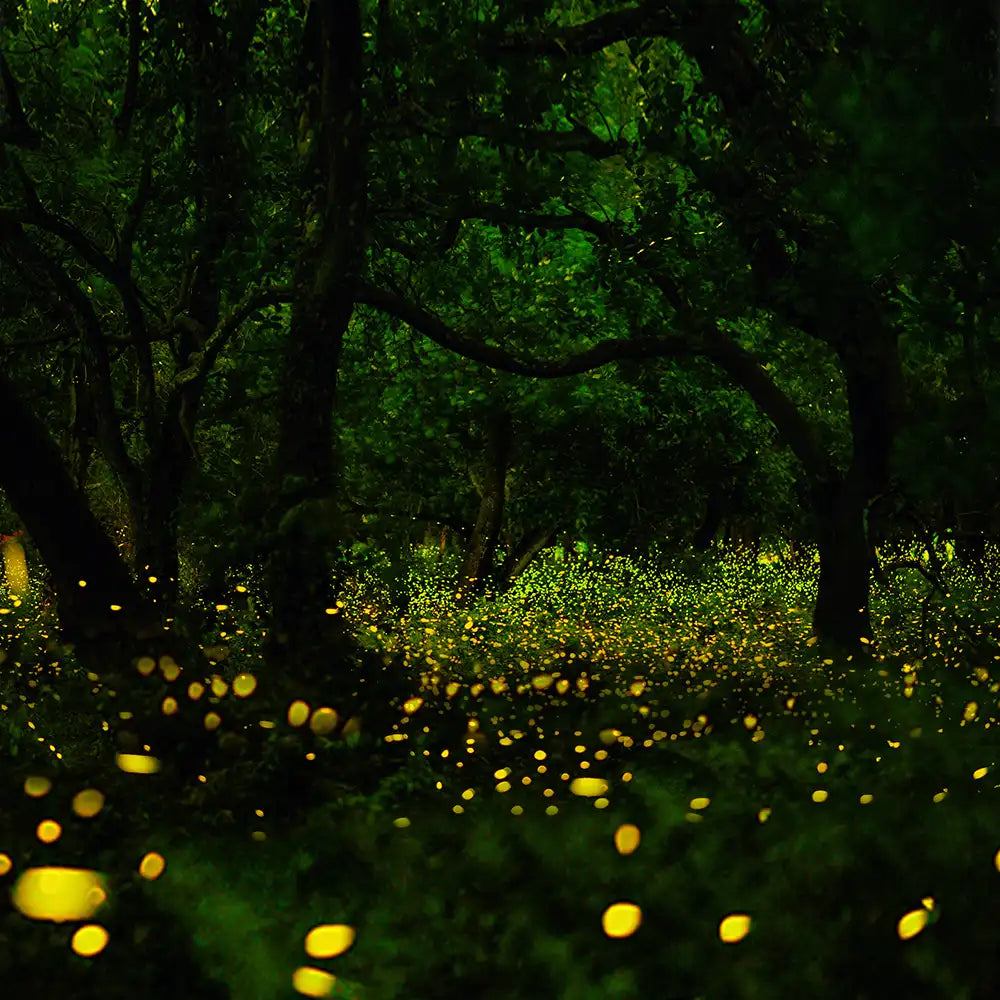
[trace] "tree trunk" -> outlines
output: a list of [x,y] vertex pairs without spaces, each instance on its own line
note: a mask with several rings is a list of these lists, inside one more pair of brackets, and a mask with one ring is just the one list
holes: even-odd
[[[40,421],[18,398],[14,384],[0,373],[0,484],[25,526],[48,569],[57,598],[62,638],[74,643],[121,631],[123,627],[140,629],[154,627],[155,616],[135,586],[111,539],[107,536],[68,473],[57,448]],[[113,612],[112,604],[122,610]]]
[[71,356],[66,361],[65,371],[68,393],[68,407],[67,420],[63,434],[63,450],[66,457],[69,473],[75,484],[81,490],[85,489],[97,428],[93,404],[87,390],[85,365],[81,356]]
[[188,781],[205,770],[205,753],[215,737],[206,730],[198,706],[182,698],[179,712],[169,717],[161,708],[168,689],[162,677],[141,678],[133,665],[137,657],[170,657],[180,666],[199,676],[191,651],[174,631],[166,632],[161,617],[132,580],[130,572],[72,480],[56,445],[36,416],[20,401],[10,380],[0,372],[0,486],[23,523],[47,568],[56,597],[60,640],[72,644],[78,664],[100,681],[96,706],[109,719],[121,750],[138,752],[147,745],[164,766],[149,800],[144,797],[145,787],[137,789],[137,804],[162,819],[166,780]]
[[502,565],[498,574],[501,591],[506,591],[527,568],[539,553],[545,548],[555,544],[559,525],[544,525],[531,532],[526,533],[512,549]]
[[956,512],[958,529],[955,540],[957,556],[962,564],[970,567],[980,583],[984,582],[987,575],[986,558],[987,533],[989,528],[989,517],[986,511]]
[[725,544],[728,550],[741,553],[754,559],[759,555],[762,539],[758,531],[755,527],[740,523],[726,520]]
[[865,498],[863,489],[847,480],[840,479],[816,485],[812,491],[817,527],[817,540],[820,557],[820,572],[817,599],[813,619],[814,632],[821,638],[847,650],[858,649],[861,636],[871,640],[872,634],[869,611],[870,579],[872,560],[864,525]]
[[233,19],[231,37],[216,35],[210,18],[200,12],[181,23],[179,40],[197,82],[192,120],[194,172],[199,182],[199,238],[196,253],[188,258],[177,324],[177,370],[158,422],[147,405],[144,415],[149,453],[139,491],[131,500],[135,542],[134,563],[142,587],[166,614],[176,610],[178,587],[178,524],[183,491],[199,459],[194,442],[194,430],[209,371],[222,345],[217,339],[222,297],[219,268],[231,241],[238,240],[247,230],[245,177],[249,166],[246,152],[232,133],[253,32],[254,17]]
[[475,526],[467,544],[456,587],[462,595],[461,603],[465,603],[472,595],[483,591],[492,563],[503,519],[506,474],[510,456],[512,427],[510,413],[505,410],[489,416],[486,429],[487,447],[487,469],[483,480],[479,511]]
[[847,386],[853,449],[852,464],[845,476],[816,480],[812,494],[817,518],[820,559],[820,582],[814,621],[817,634],[848,649],[858,649],[860,637],[872,639],[869,602],[873,557],[865,522],[868,499],[886,490],[890,479],[890,463],[895,436],[903,411],[903,394],[897,331],[885,322],[878,309],[860,304],[848,309],[846,332],[839,337],[835,348],[841,361]]
[[[351,637],[339,614],[330,614],[342,585],[334,559],[342,536],[337,498],[341,486],[334,439],[333,414],[342,345],[354,307],[354,287],[364,265],[366,198],[364,159],[366,134],[361,96],[363,72],[361,11],[357,0],[340,0],[334,4],[312,3],[308,6],[303,43],[298,143],[301,165],[302,216],[294,269],[291,323],[284,351],[277,408],[279,427],[273,478],[275,493],[269,515],[270,554],[266,571],[272,608],[265,644],[266,677],[279,692],[330,704],[345,718],[364,698],[372,708],[385,702],[387,680],[381,660],[364,654]],[[368,679],[360,674],[371,667]]]
[[135,523],[133,561],[139,583],[165,613],[170,614],[177,609],[179,562],[178,554],[178,529],[179,499],[168,495],[174,493],[175,485],[164,486],[164,493],[157,494],[155,484],[164,482],[162,475],[154,474],[151,491],[145,505],[133,514]]
[[327,615],[323,609],[333,607],[339,581],[335,581],[333,556],[339,537],[333,497],[337,484],[333,455],[332,416],[341,345],[354,304],[343,292],[332,301],[303,296],[293,306],[292,329],[287,343],[278,409],[280,430],[276,459],[278,491],[272,548],[268,561],[267,572],[272,611],[266,649],[270,663],[281,675],[315,661],[320,652],[341,645],[346,634],[337,615]]
[[179,516],[183,492],[198,458],[194,450],[192,435],[205,382],[205,377],[198,377],[174,388],[167,399],[162,419],[143,478],[141,499],[132,505],[134,556],[133,563],[141,587],[160,607],[162,613],[168,615],[176,611],[179,569],[178,546]]
[[704,519],[692,539],[692,546],[699,551],[706,551],[711,545],[723,524],[725,513],[725,506],[723,499],[716,490],[709,493]]

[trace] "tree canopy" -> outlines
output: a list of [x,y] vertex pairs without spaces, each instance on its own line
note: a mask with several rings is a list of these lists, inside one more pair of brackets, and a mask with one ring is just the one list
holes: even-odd
[[[628,546],[695,531],[718,489],[749,518],[819,534],[824,567],[816,627],[841,639],[867,632],[864,510],[895,481],[927,499],[947,488],[907,457],[925,433],[980,442],[948,459],[955,504],[984,506],[981,470],[993,460],[989,442],[969,429],[990,395],[990,336],[984,320],[993,217],[989,74],[985,21],[925,4],[900,23],[869,2],[577,5],[555,11],[540,5],[469,6],[239,4],[224,10],[194,1],[174,7],[16,4],[5,12],[0,220],[4,345],[19,391],[59,443],[71,476],[104,512],[123,511],[143,589],[161,603],[176,601],[179,547],[267,561],[276,602],[274,635],[299,635],[329,597],[332,554],[363,510],[454,525],[471,542],[481,513],[487,535],[468,571],[482,577],[497,545],[560,527]],[[964,384],[953,407],[947,359],[953,324],[959,324]],[[511,424],[498,479],[488,428],[501,416]]]

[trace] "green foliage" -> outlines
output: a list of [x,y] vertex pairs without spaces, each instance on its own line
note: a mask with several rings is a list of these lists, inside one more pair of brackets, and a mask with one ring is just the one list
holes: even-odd
[[[612,365],[564,378],[529,380],[470,361],[372,306],[355,308],[339,360],[336,452],[353,516],[377,514],[364,541],[329,498],[272,516],[275,497],[308,494],[308,478],[276,483],[274,446],[300,429],[274,412],[291,303],[272,301],[308,271],[294,234],[317,209],[302,185],[288,119],[313,73],[301,9],[216,5],[204,13],[140,11],[136,36],[123,6],[22,4],[6,58],[39,145],[3,145],[0,333],[10,374],[55,436],[66,426],[65,364],[53,351],[88,349],[86,389],[103,408],[87,495],[117,543],[161,453],[158,425],[182,360],[195,287],[209,313],[216,295],[228,340],[207,378],[183,508],[183,590],[209,598],[186,623],[213,651],[176,682],[127,670],[108,649],[108,676],[83,675],[25,605],[0,618],[5,802],[0,823],[14,873],[45,853],[37,834],[85,780],[109,790],[107,808],[94,823],[67,817],[58,846],[68,859],[100,858],[114,874],[108,962],[67,955],[66,935],[31,938],[36,980],[13,944],[39,928],[23,919],[5,930],[0,974],[28,995],[177,996],[165,971],[187,970],[182,942],[192,942],[205,976],[183,984],[185,996],[267,996],[287,994],[309,925],[339,919],[359,927],[358,946],[327,965],[356,977],[366,996],[745,997],[996,994],[992,911],[982,892],[997,816],[975,773],[989,767],[993,654],[968,649],[995,618],[960,566],[932,601],[920,572],[881,583],[872,598],[880,640],[872,662],[842,664],[807,635],[816,567],[711,555],[652,570],[583,549],[561,562],[539,560],[504,598],[450,602],[458,558],[403,560],[420,520],[473,524],[486,469],[485,427],[503,409],[514,422],[503,543],[552,522],[572,525],[579,542],[634,550],[690,536],[709,489],[725,492],[727,518],[756,524],[767,541],[803,526],[801,468],[784,441],[797,428],[839,469],[867,453],[849,388],[867,379],[868,332],[899,340],[912,417],[894,458],[918,499],[976,505],[993,490],[992,353],[986,336],[996,227],[992,151],[972,127],[990,59],[953,57],[993,43],[970,16],[926,8],[901,23],[884,3],[736,5],[730,17],[680,18],[658,37],[598,38],[617,16],[586,0],[565,6],[364,4],[365,246],[357,273],[437,317],[453,333],[520,358],[564,358],[610,338],[677,337],[678,357]],[[355,686],[368,729],[343,739],[285,726],[286,704],[258,705],[300,678],[267,676],[259,661],[263,596],[244,573],[293,540],[304,553],[341,544],[345,615],[375,664],[383,654],[421,704],[377,706],[359,657],[328,651],[342,677],[307,693],[311,709]],[[217,708],[229,749],[198,758],[203,780],[183,793],[114,769],[104,729],[138,715],[160,722],[158,754],[205,728]],[[694,354],[706,329],[721,332],[759,380],[752,402],[742,379]],[[640,902],[645,922],[631,939],[602,937],[600,912],[618,898]],[[144,887],[149,913],[136,906],[134,861],[154,844],[169,854],[165,879]],[[893,937],[897,917],[933,893],[937,907],[918,941]],[[23,777],[43,763],[61,779],[51,799],[22,801]],[[571,794],[567,779],[583,771],[610,781],[602,807]],[[752,913],[752,935],[732,946],[718,941],[718,921],[728,912]],[[610,840],[618,822],[639,822],[645,841],[636,856],[616,856]],[[263,695],[244,699],[199,684],[254,673]],[[129,44],[141,40],[140,95],[126,129]],[[321,298],[346,284],[338,265],[314,281]],[[567,44],[516,51],[560,25]],[[855,304],[878,317],[856,345]],[[766,236],[787,247],[787,262],[765,259]],[[154,414],[142,413],[142,378],[155,388]],[[229,327],[249,294],[268,301]],[[760,407],[768,380],[783,406]],[[15,107],[5,78],[4,126]]]
[[[411,581],[422,579],[431,590],[410,597],[411,617],[368,627],[381,594],[362,570],[344,613],[376,647],[395,644],[414,675],[436,672],[459,683],[455,698],[422,690],[426,702],[403,727],[412,753],[384,770],[371,743],[323,740],[324,797],[303,810],[289,801],[224,831],[222,802],[261,801],[245,782],[277,781],[297,757],[283,735],[260,745],[258,759],[227,765],[227,779],[177,830],[156,832],[168,870],[143,890],[158,914],[190,940],[201,970],[239,996],[279,996],[292,970],[303,962],[303,936],[318,923],[346,923],[358,931],[349,952],[318,964],[337,975],[343,995],[374,1000],[408,994],[431,996],[441,983],[482,995],[591,997],[654,995],[668,976],[677,996],[785,997],[803,988],[828,997],[827,980],[858,994],[875,981],[901,981],[911,994],[950,990],[958,980],[958,955],[976,984],[988,982],[988,937],[979,930],[982,899],[950,887],[975,884],[994,852],[989,833],[998,818],[979,768],[993,768],[988,732],[968,712],[983,678],[957,669],[947,631],[939,631],[940,655],[919,660],[906,650],[914,610],[905,592],[885,588],[878,599],[898,615],[897,654],[883,669],[815,660],[805,621],[779,597],[802,593],[779,558],[750,564],[733,555],[704,560],[700,581],[675,565],[664,572],[589,548],[568,562],[539,565],[507,603],[485,601],[451,615],[445,594],[433,591],[433,560],[416,553]],[[54,745],[89,760],[50,697],[71,687],[68,675],[44,693],[49,711],[23,706],[5,719],[11,734],[41,719]],[[227,678],[253,661],[253,647],[239,649],[235,637],[259,632],[249,608],[217,612],[217,631],[231,638]],[[643,922],[632,937],[612,940],[600,930],[604,909],[623,899],[640,905]],[[532,675],[593,676],[593,690],[583,698],[529,689]],[[607,807],[572,793],[562,774],[599,776],[610,782]],[[932,896],[931,920],[916,941],[899,941],[895,924]],[[734,912],[751,916],[750,934],[733,945],[719,941],[719,922]],[[612,834],[623,823],[637,824],[643,839],[634,855],[620,856]],[[468,686],[503,672],[516,691],[501,697],[472,694]],[[454,764],[470,716],[479,717],[486,740]],[[343,778],[379,770],[364,792]],[[596,738],[612,725],[620,737],[608,746]],[[843,963],[844,953],[866,955],[865,966]],[[648,686],[640,697],[627,691],[640,675]],[[798,947],[808,948],[809,962],[787,960]],[[765,580],[785,579],[764,602]],[[353,566],[379,557],[356,549]],[[268,834],[251,840],[245,823]],[[499,734],[527,733],[505,744]]]

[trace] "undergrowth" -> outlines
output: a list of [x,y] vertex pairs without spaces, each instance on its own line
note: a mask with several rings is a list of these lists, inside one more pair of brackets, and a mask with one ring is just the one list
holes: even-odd
[[[343,607],[362,645],[404,662],[422,701],[400,720],[409,760],[365,795],[333,781],[329,798],[272,836],[254,839],[262,819],[249,815],[158,831],[171,876],[142,888],[184,926],[203,968],[240,998],[291,996],[291,972],[305,961],[338,975],[342,995],[367,997],[564,997],[568,1000],[659,997],[987,997],[1000,986],[992,929],[1000,915],[987,887],[1000,865],[1000,809],[995,790],[996,622],[988,599],[961,566],[949,563],[947,586],[927,611],[928,581],[916,571],[875,587],[871,605],[878,639],[866,656],[845,658],[823,649],[809,633],[816,564],[783,560],[779,554],[753,563],[730,554],[700,563],[694,577],[603,558],[541,563],[506,594],[457,606],[449,594],[454,567],[419,553],[405,570],[406,600],[367,571],[357,574]],[[57,702],[64,679],[24,653],[52,639],[27,600],[5,617],[9,644],[19,652],[1,667],[6,752],[87,757],[107,752],[100,725],[79,702]],[[259,627],[253,579],[201,637],[216,656],[205,667],[230,681],[253,661]],[[350,925],[358,936],[348,952],[325,960],[305,957],[301,942],[311,926],[330,922]],[[614,914],[639,918],[632,932],[616,938]],[[634,852],[622,849],[622,831],[635,827],[640,839]]]

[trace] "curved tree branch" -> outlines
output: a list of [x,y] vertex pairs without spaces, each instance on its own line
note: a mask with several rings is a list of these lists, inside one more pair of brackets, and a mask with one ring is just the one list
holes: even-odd
[[637,239],[616,223],[597,219],[584,212],[574,211],[556,214],[516,208],[511,206],[455,200],[444,206],[438,206],[422,200],[419,205],[404,206],[399,209],[380,214],[382,218],[403,221],[431,219],[450,223],[467,219],[478,219],[492,225],[509,225],[527,230],[540,229],[560,231],[573,229],[593,234],[603,242],[616,247],[627,247]]
[[[675,31],[680,19],[663,4],[654,0],[647,0],[639,5],[597,16],[589,21],[570,26],[558,26],[540,31],[533,28],[489,33],[488,27],[484,29],[484,49],[487,54],[531,58],[542,56],[563,58],[594,53],[616,42],[636,37],[650,38],[668,35]],[[702,5],[692,4],[696,9]]]
[[[701,328],[684,335],[654,336],[644,331],[634,338],[606,340],[575,355],[558,360],[520,359],[500,348],[483,343],[481,339],[470,336],[449,326],[433,313],[393,292],[359,281],[354,286],[355,303],[372,306],[401,320],[439,345],[494,369],[539,378],[557,378],[586,372],[617,360],[691,355],[700,353],[699,346],[692,340],[709,327],[706,321]],[[529,341],[542,339],[541,332],[522,329],[512,329],[500,335]]]
[[[777,386],[755,356],[718,329],[714,320],[690,318],[689,333],[657,335],[643,327],[634,338],[608,339],[578,353],[558,360],[522,359],[451,327],[434,314],[397,294],[359,281],[354,288],[355,302],[372,306],[401,320],[442,347],[493,369],[536,378],[558,378],[589,371],[614,361],[659,358],[701,356],[713,361],[746,390],[777,427],[810,476],[815,479],[828,478],[837,473],[831,461],[817,443],[812,427],[799,412],[793,401]],[[513,327],[503,335],[528,343],[542,339],[538,332]]]
[[128,206],[126,213],[126,220],[117,243],[116,265],[124,271],[129,271],[131,264],[134,241],[143,213],[152,193],[152,151],[148,147],[144,152],[139,184],[135,196]]

